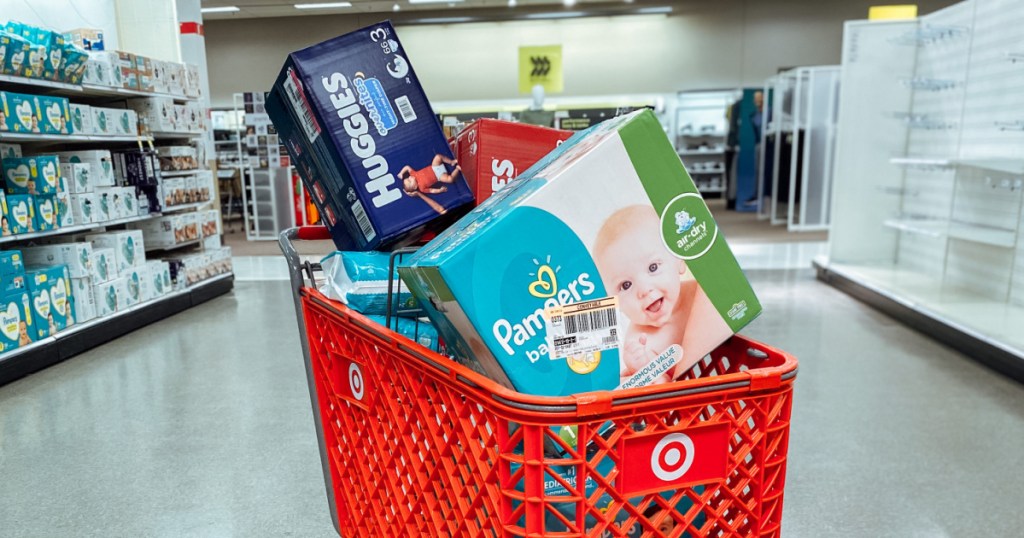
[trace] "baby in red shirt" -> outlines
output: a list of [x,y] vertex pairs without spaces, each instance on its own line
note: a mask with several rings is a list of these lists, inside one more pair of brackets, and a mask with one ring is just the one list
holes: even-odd
[[[447,210],[428,196],[428,194],[440,194],[447,191],[447,185],[455,182],[461,172],[457,160],[438,154],[433,159],[430,166],[417,170],[407,165],[398,174],[398,178],[403,181],[403,190],[408,196],[418,197],[424,201],[433,209],[440,214],[445,214]],[[453,172],[448,173],[446,165],[454,166]],[[439,182],[443,185],[436,186]]]

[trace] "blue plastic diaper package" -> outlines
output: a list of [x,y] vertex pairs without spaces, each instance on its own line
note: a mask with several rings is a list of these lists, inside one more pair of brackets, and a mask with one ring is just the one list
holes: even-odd
[[266,109],[339,250],[370,250],[413,242],[428,230],[439,230],[469,209],[473,196],[391,23],[382,22],[295,52],[288,57],[266,101]]
[[[386,316],[389,279],[390,254],[378,252],[359,252],[337,251],[320,260],[326,278],[319,290],[327,297],[344,303],[354,310],[366,315]],[[402,286],[403,293],[397,293],[401,283],[396,272],[393,276],[394,296],[393,314],[407,317],[421,315],[417,302],[406,287]]]
[[384,326],[421,345],[436,352],[439,351],[439,338],[436,329],[427,321],[419,321],[414,319],[402,318],[393,318],[391,326],[386,325],[386,316],[370,315],[369,319],[382,326]]
[[488,377],[522,393],[546,396],[565,396],[589,391],[624,389],[671,382],[760,314],[761,306],[696,187],[652,111],[644,110],[609,120],[571,138],[409,258],[398,271],[435,324],[450,351],[477,364]]

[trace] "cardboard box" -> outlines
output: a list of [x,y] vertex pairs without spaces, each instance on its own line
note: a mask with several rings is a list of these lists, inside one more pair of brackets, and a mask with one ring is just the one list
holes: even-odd
[[137,217],[139,214],[138,199],[136,191],[134,187],[122,187],[120,195],[121,208],[120,211],[124,218]]
[[91,234],[86,236],[86,240],[92,241],[94,248],[109,248],[114,249],[118,275],[132,268],[143,265],[145,261],[145,252],[142,232],[138,230],[125,230],[127,231],[109,232],[98,234]]
[[146,269],[144,265],[140,267],[134,267],[127,269],[119,279],[122,283],[123,294],[119,297],[124,300],[119,302],[119,306],[124,307],[131,307],[143,302],[143,283],[146,279]]
[[72,194],[80,194],[94,191],[91,178],[92,168],[89,163],[77,162],[73,163],[69,162],[61,162],[60,167],[63,188],[59,190]]
[[199,171],[195,176],[197,185],[198,195],[198,201],[202,202],[211,201],[215,190],[215,183],[214,176],[212,171]]
[[33,341],[31,336],[33,332],[32,319],[29,294],[25,289],[7,294],[0,294],[0,334],[0,354],[28,345]]
[[174,171],[193,170],[197,169],[199,164],[196,149],[191,146],[162,146],[156,148],[159,161],[159,166],[162,171]]
[[93,193],[95,202],[93,209],[93,223],[101,223],[117,219],[116,207],[113,206],[113,198],[108,190],[112,187],[97,187],[96,191]]
[[199,201],[199,191],[196,176],[187,176],[183,178],[184,186],[184,197],[185,203],[194,203]]
[[33,197],[30,195],[6,195],[7,211],[6,218],[11,234],[15,235],[29,233],[35,231],[35,210]]
[[205,238],[206,237],[214,236],[219,234],[219,211],[215,210],[209,210],[196,213],[199,220],[201,236]]
[[23,248],[22,252],[25,262],[31,265],[42,266],[62,265],[66,266],[70,278],[89,278],[93,275],[94,269],[92,263],[94,252],[90,243],[86,242],[77,242],[75,243],[61,243],[28,247]]
[[62,265],[56,265],[28,270],[26,274],[32,316],[34,319],[32,336],[34,340],[39,340],[53,335],[69,326],[71,307],[69,300],[70,286],[67,275],[66,268]]
[[6,187],[8,194],[53,194],[58,191],[60,174],[60,162],[58,156],[46,155],[44,156],[16,157],[3,158],[2,163]]
[[73,194],[69,195],[70,207],[74,221],[79,224],[88,224],[102,221],[97,220],[98,205],[98,201],[95,193],[83,193],[79,194]]
[[[151,260],[146,263],[149,279],[149,283],[145,288],[150,294],[150,299],[156,299],[166,294],[170,289],[165,285],[164,274],[168,269],[167,263],[159,260]],[[169,273],[167,277],[169,279]]]
[[87,51],[100,51],[104,50],[104,40],[102,30],[85,28],[80,28],[65,32],[64,36],[67,41]]
[[71,205],[70,197],[71,195],[65,192],[62,192],[55,195],[57,210],[58,228],[73,226],[75,224],[74,215]]
[[142,91],[154,92],[154,73],[153,60],[147,57],[137,55],[135,58],[135,63],[138,79],[139,89]]
[[46,47],[46,52],[43,61],[43,78],[47,80],[60,80],[62,72],[61,69],[65,44],[65,39],[63,34],[42,29],[37,29],[36,43]]
[[568,142],[409,258],[408,265],[398,271],[456,355],[497,381],[527,394],[564,396],[582,392],[642,386],[676,378],[761,313],[761,307],[697,189],[653,113],[646,110],[605,121]]
[[537,126],[491,119],[480,119],[465,128],[456,138],[456,148],[459,165],[474,192],[478,204],[499,190],[574,134],[570,131],[564,131]]
[[80,84],[83,80],[89,59],[89,52],[72,44],[65,44],[64,49],[64,59],[62,62],[62,72],[60,80],[72,84]]
[[119,136],[134,136],[138,134],[138,117],[135,111],[130,109],[107,109],[109,115],[113,120],[113,134]]
[[88,84],[111,87],[121,87],[123,78],[120,69],[115,69],[116,62],[116,53],[107,51],[89,51],[86,66],[82,82]]
[[463,177],[453,177],[452,153],[415,74],[390,23],[383,22],[290,54],[267,100],[266,109],[331,233],[339,250],[369,250],[410,242],[418,238],[426,228],[440,229],[466,209],[473,196]]
[[170,215],[148,220],[133,225],[138,229],[142,231],[145,244],[153,248],[167,248],[172,247],[184,241],[184,235],[183,222],[180,215]]
[[116,119],[114,113],[117,110],[100,107],[91,107],[93,118],[93,124],[94,134],[105,136],[113,136],[117,133],[115,123]]
[[79,151],[69,151],[55,152],[55,155],[59,157],[61,163],[84,163],[90,165],[90,187],[111,186],[115,185],[115,180],[111,152],[108,150],[81,150]]
[[138,73],[136,65],[135,55],[127,52],[116,51],[116,62],[113,66],[120,71],[121,87],[128,89],[139,90]]
[[179,130],[180,122],[173,99],[162,97],[149,97],[145,98],[129,99],[128,107],[135,111],[142,122],[147,126],[150,131],[163,132],[171,132]]
[[21,147],[19,144],[12,144],[0,143],[0,158],[17,157],[22,157],[23,155]]
[[35,230],[39,232],[48,231],[57,229],[58,225],[57,201],[54,195],[38,195],[34,196],[35,210]]
[[37,108],[40,112],[39,121],[39,125],[41,133],[46,134],[74,134],[72,122],[71,124],[70,105],[68,99],[63,97],[43,96],[38,96],[36,99],[38,103]]
[[74,318],[77,323],[82,323],[88,321],[97,317],[97,307],[94,292],[94,286],[90,278],[71,278],[71,300],[73,307]]
[[30,78],[44,78],[44,69],[45,61],[48,51],[45,45],[34,43],[30,41],[28,55],[28,63],[25,67],[23,76]]
[[13,76],[24,76],[28,61],[30,45],[29,41],[19,36],[5,33],[0,35],[0,45],[7,53],[0,58],[0,73]]
[[93,290],[93,295],[96,306],[96,313],[97,317],[109,316],[124,307],[120,304],[122,300],[120,297],[123,293],[124,285],[124,278],[116,278],[109,281],[100,283],[94,283]]
[[2,227],[0,227],[0,236],[8,236],[12,234],[7,216],[8,212],[6,194],[0,189],[0,218],[2,218]]
[[198,66],[194,64],[186,64],[182,66],[182,72],[184,75],[184,92],[186,96],[196,98],[200,97],[201,93],[201,88],[200,71]]
[[6,250],[0,252],[0,296],[26,289],[24,259],[20,250]]
[[92,106],[70,103],[70,113],[71,123],[74,133],[82,135],[90,135],[95,134],[93,126],[93,119]]
[[1,103],[0,112],[3,112],[4,117],[0,119],[0,124],[7,126],[5,130],[16,133],[42,133],[39,125],[41,112],[35,96],[8,92],[0,92]]
[[114,249],[106,248],[94,248],[90,259],[92,272],[90,276],[94,284],[107,282],[117,277],[118,268]]

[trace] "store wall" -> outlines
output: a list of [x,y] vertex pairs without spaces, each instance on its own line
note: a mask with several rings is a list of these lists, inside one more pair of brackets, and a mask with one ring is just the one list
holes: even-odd
[[85,27],[100,29],[104,31],[104,39],[108,48],[115,49],[119,42],[114,0],[4,0],[0,9],[0,22],[14,20],[42,27],[63,31]]
[[[803,65],[839,64],[843,21],[865,17],[869,6],[877,1],[865,0],[720,0],[674,3],[674,14],[645,16],[400,27],[399,33],[431,100],[517,99],[517,50],[520,45],[562,44],[565,69],[565,95],[607,95],[642,92],[656,93],[723,87],[757,86],[781,68]],[[207,21],[206,30],[213,106],[230,106],[233,93],[269,88],[287,53],[388,17],[380,14]],[[919,3],[924,13],[952,2],[931,0]]]

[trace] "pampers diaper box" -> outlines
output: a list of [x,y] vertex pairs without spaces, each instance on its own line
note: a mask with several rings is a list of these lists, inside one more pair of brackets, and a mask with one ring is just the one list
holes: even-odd
[[70,285],[65,266],[60,265],[35,268],[26,272],[32,315],[35,321],[33,337],[36,340],[48,337],[69,326],[69,321],[73,322],[73,318],[68,318],[71,312],[69,299]]
[[44,156],[10,157],[2,159],[6,191],[10,194],[53,194],[57,192],[60,180],[60,166],[59,157],[52,155]]
[[623,389],[671,381],[760,314],[761,307],[697,189],[653,113],[641,111],[604,122],[569,140],[412,256],[399,273],[458,356],[473,358],[491,378],[524,393],[555,396],[598,390]]
[[455,144],[459,165],[473,190],[478,204],[503,187],[563,142],[572,136],[575,132],[552,129],[538,126],[492,119],[480,119],[465,128],[457,137]]
[[35,211],[33,197],[30,195],[8,195],[6,198],[7,206],[6,223],[10,230],[11,234],[23,234],[35,231]]
[[324,220],[339,250],[368,250],[415,241],[427,228],[440,229],[469,207],[473,195],[457,166],[438,122],[392,25],[385,21],[290,54],[266,102],[267,111]]
[[0,354],[29,344],[33,341],[32,336],[33,328],[29,294],[24,289],[0,295]]

